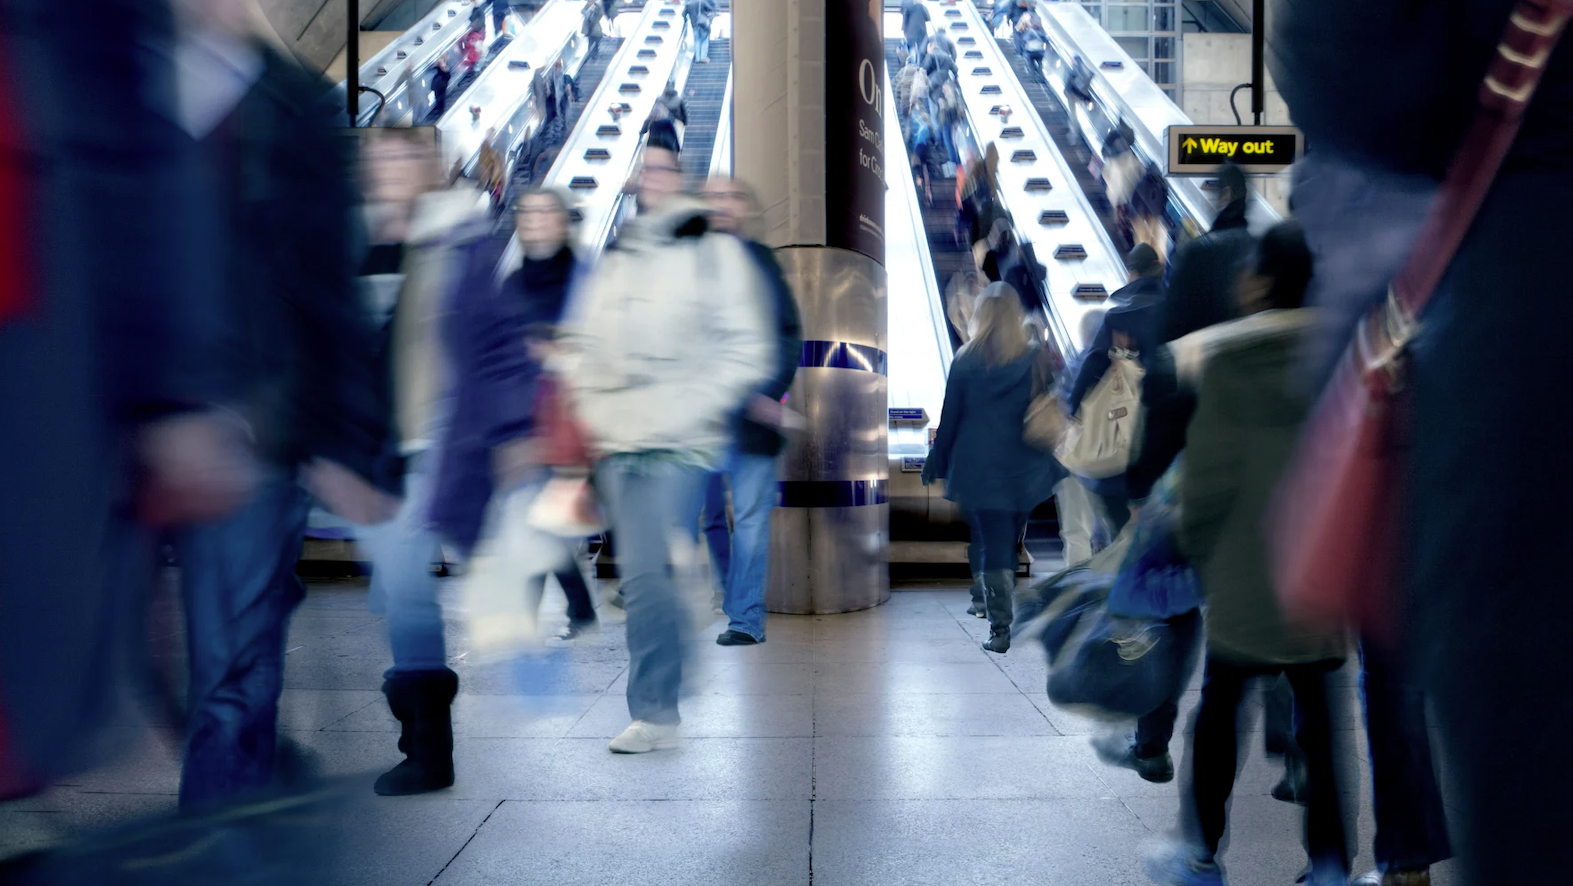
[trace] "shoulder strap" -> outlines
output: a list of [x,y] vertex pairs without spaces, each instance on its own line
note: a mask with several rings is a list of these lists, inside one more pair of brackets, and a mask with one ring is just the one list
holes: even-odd
[[1523,115],[1573,11],[1573,0],[1518,0],[1479,92],[1479,107],[1468,134],[1452,160],[1439,193],[1422,224],[1416,243],[1421,244],[1393,280],[1391,301],[1411,323],[1425,307],[1469,229],[1509,151],[1521,125]]

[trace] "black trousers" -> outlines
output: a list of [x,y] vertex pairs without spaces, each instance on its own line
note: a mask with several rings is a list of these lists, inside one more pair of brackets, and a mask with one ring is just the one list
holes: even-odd
[[1238,713],[1250,679],[1282,673],[1291,685],[1295,700],[1295,737],[1307,763],[1307,802],[1305,816],[1305,845],[1313,864],[1339,863],[1347,870],[1348,852],[1336,770],[1326,677],[1342,663],[1336,661],[1284,666],[1235,664],[1209,655],[1197,716],[1192,754],[1192,797],[1201,840],[1208,853],[1216,854],[1226,832],[1228,804],[1238,768]]

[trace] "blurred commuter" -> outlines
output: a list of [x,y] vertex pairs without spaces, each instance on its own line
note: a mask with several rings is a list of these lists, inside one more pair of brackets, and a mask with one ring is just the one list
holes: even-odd
[[511,10],[511,0],[491,0],[491,10],[493,22],[494,39],[503,36],[506,32],[507,18]]
[[690,535],[684,521],[707,472],[719,467],[732,440],[734,418],[774,366],[774,332],[765,305],[737,294],[760,291],[757,268],[739,239],[709,232],[703,205],[682,195],[682,171],[675,152],[648,145],[644,148],[638,195],[639,215],[628,221],[587,280],[574,317],[563,329],[564,377],[572,403],[600,458],[595,478],[616,542],[631,661],[627,700],[633,724],[609,745],[615,753],[643,753],[676,743],[686,613],[672,570],[674,540]]
[[617,22],[617,16],[622,6],[621,0],[596,0],[602,5],[602,16],[603,26],[607,34],[616,37],[621,35]]
[[1018,23],[1028,12],[1032,6],[1032,0],[997,0],[990,23],[991,31],[998,31],[1002,25],[1008,24],[1013,32]]
[[1078,111],[1085,112],[1086,108],[1081,106],[1091,106],[1095,101],[1092,93],[1094,73],[1090,66],[1079,55],[1073,57],[1070,69],[1065,78],[1064,97],[1068,119],[1071,125],[1074,137],[1078,143],[1085,139]]
[[956,130],[962,119],[962,107],[957,85],[952,80],[943,83],[937,95],[931,94],[934,106],[933,119],[935,130],[944,148],[944,155],[948,163],[947,174],[953,177],[959,166],[961,160],[957,146]]
[[[1111,366],[1110,351],[1116,348],[1134,352],[1141,363],[1147,363],[1157,350],[1166,301],[1162,277],[1164,269],[1155,250],[1145,244],[1139,244],[1125,257],[1129,282],[1110,297],[1111,305],[1090,345],[1067,394],[1066,412],[1075,416],[1084,398],[1098,383]],[[1110,478],[1082,480],[1092,493],[1111,536],[1117,536],[1130,517],[1126,476],[1120,474]]]
[[783,402],[794,380],[802,352],[802,326],[796,300],[770,248],[759,241],[762,210],[754,193],[743,183],[729,179],[713,179],[704,187],[713,227],[741,238],[759,273],[755,276],[756,290],[744,295],[760,301],[772,320],[776,341],[774,370],[747,399],[736,430],[736,445],[725,468],[734,515],[722,608],[728,619],[728,629],[716,639],[723,646],[751,645],[765,641],[765,595],[771,539],[771,516],[777,497],[777,459],[787,443],[782,431],[788,421]]
[[652,115],[641,129],[641,133],[646,136],[646,145],[664,150],[676,155],[681,153],[681,138],[678,131],[676,121],[672,119],[665,105],[657,104],[657,110],[653,110]]
[[581,32],[586,39],[587,47],[585,58],[587,62],[598,59],[604,34],[603,22],[604,12],[599,0],[586,0],[582,13]]
[[1047,354],[1030,336],[1019,297],[1007,284],[993,283],[985,289],[972,317],[972,336],[951,365],[938,432],[921,474],[925,486],[944,479],[946,499],[955,502],[967,521],[971,536],[969,559],[975,577],[969,614],[986,613],[991,634],[982,648],[1002,654],[1009,650],[1019,543],[1032,509],[1049,498],[1064,473],[1052,457],[1023,441],[1022,425],[1030,402],[1048,383]]
[[475,10],[481,14],[480,22],[472,22],[472,29],[458,42],[461,55],[462,77],[468,81],[478,75],[485,41],[484,11],[478,5]]
[[1036,12],[1018,19],[1013,35],[1013,42],[1017,53],[1027,61],[1028,68],[1040,82],[1047,82],[1043,67],[1043,62],[1047,51],[1048,39]]
[[717,11],[716,0],[687,0],[684,6],[683,14],[693,30],[694,40],[694,62],[709,64],[709,47],[712,23]]
[[902,33],[911,62],[921,67],[924,63],[928,32],[927,27],[930,20],[930,16],[925,4],[920,0],[903,0],[900,8],[902,19]]
[[667,114],[672,120],[686,128],[688,122],[687,107],[685,100],[673,85],[669,84],[658,100],[658,104],[663,105],[667,110]]
[[[254,498],[239,513],[220,523],[184,530],[176,540],[190,641],[190,720],[180,799],[184,810],[211,806],[267,786],[274,775],[276,728],[287,619],[304,594],[295,572],[310,501],[296,481],[297,467],[308,467],[307,478],[355,484],[357,476],[397,487],[387,456],[388,407],[374,363],[373,341],[353,288],[351,251],[353,190],[328,86],[260,36],[249,0],[182,0],[183,33],[177,56],[181,124],[202,152],[201,166],[224,209],[221,290],[229,320],[224,369],[231,374],[269,474]],[[340,515],[367,520],[372,512]]]
[[391,521],[358,528],[357,541],[371,563],[370,606],[385,615],[394,665],[385,672],[382,691],[402,730],[398,746],[407,758],[375,781],[377,794],[405,795],[443,788],[453,784],[452,735],[449,709],[458,687],[458,676],[448,668],[441,607],[431,565],[441,559],[439,540],[428,518],[442,439],[449,420],[451,373],[440,344],[439,325],[445,292],[454,287],[455,239],[488,228],[481,195],[465,181],[453,189],[441,189],[441,159],[429,131],[395,129],[378,132],[365,153],[368,209],[373,216],[369,249],[361,268],[361,286],[384,332],[384,348],[397,409],[397,449],[405,464],[404,501]]
[[445,114],[447,105],[447,93],[451,78],[450,64],[445,54],[438,57],[430,82],[432,96],[431,109],[428,119],[435,120],[439,119]]
[[494,126],[488,130],[482,143],[477,163],[478,178],[485,192],[490,195],[494,207],[499,207],[506,181],[506,168],[501,152],[496,148],[497,133]]
[[[1055,488],[1055,501],[1066,568],[1078,566],[1090,559],[1096,551],[1096,543],[1100,537],[1098,516],[1089,491],[1081,480],[1074,476],[1068,476],[1058,482]],[[1092,344],[1098,336],[1106,312],[1102,309],[1093,309],[1084,314],[1079,325],[1080,341],[1087,343],[1080,356],[1066,367],[1065,378],[1074,379],[1079,373],[1079,367],[1091,351]]]
[[[444,338],[454,377],[454,415],[445,441],[431,517],[445,537],[468,557],[479,542],[487,509],[497,495],[537,497],[550,477],[535,461],[537,392],[543,361],[550,355],[559,324],[588,268],[571,249],[569,207],[566,196],[552,190],[532,189],[519,197],[515,205],[515,238],[520,246],[521,262],[499,285],[492,283],[499,255],[496,242],[477,243],[467,249],[464,277],[447,304]],[[538,597],[550,571],[567,597],[569,622],[556,638],[569,641],[597,626],[593,598],[577,562],[579,540],[553,536],[542,540],[557,547],[556,564],[526,578],[532,597]]]
[[[1562,843],[1573,824],[1566,802],[1573,780],[1561,764],[1563,737],[1573,725],[1573,701],[1553,676],[1573,672],[1573,651],[1564,640],[1573,612],[1565,591],[1570,527],[1556,515],[1573,491],[1565,417],[1573,404],[1559,379],[1566,367],[1565,331],[1573,321],[1559,264],[1570,234],[1566,210],[1573,192],[1568,106],[1573,90],[1567,34],[1548,59],[1515,141],[1423,315],[1408,374],[1407,487],[1401,510],[1406,516],[1403,587],[1394,595],[1404,611],[1400,665],[1429,695],[1445,757],[1462,884],[1558,882],[1567,876]],[[1515,11],[1512,2],[1474,0],[1451,8],[1337,1],[1318,5],[1316,14],[1285,14],[1274,27],[1274,74],[1292,113],[1317,146],[1294,194],[1317,256],[1339,273],[1318,275],[1317,300],[1332,316],[1319,339],[1313,383],[1326,376],[1358,315],[1384,298],[1388,283],[1412,251],[1434,246],[1416,239],[1421,219],[1462,142],[1484,77],[1511,14],[1530,20],[1567,13],[1565,7]],[[1528,414],[1558,416],[1545,434],[1503,437]],[[1423,149],[1410,150],[1400,131],[1429,133]],[[1336,97],[1355,83],[1369,83],[1355,102]],[[1391,883],[1424,883],[1417,870]],[[1512,354],[1512,359],[1478,359],[1482,354]]]
[[906,49],[898,50],[899,69],[897,73],[892,79],[898,113],[903,120],[907,117],[913,81],[920,68],[911,58]]
[[[166,3],[116,0],[93,5],[93,29],[79,28],[82,9],[46,0],[15,0],[0,20],[0,215],[0,414],[9,417],[0,445],[0,691],[0,799],[31,795],[102,762],[126,744],[104,730],[122,719],[132,644],[146,644],[146,623],[137,609],[151,582],[152,540],[135,522],[139,506],[161,501],[166,520],[220,518],[245,501],[251,485],[228,468],[243,466],[244,430],[213,405],[230,402],[228,382],[216,370],[220,358],[216,207],[197,171],[196,145],[179,129],[169,52],[175,31]],[[61,108],[86,108],[93,113],[60,113]]]
[[921,186],[924,199],[927,204],[932,204],[933,200],[930,170],[930,165],[942,149],[939,145],[934,122],[926,108],[917,108],[909,119],[909,149],[914,177]]
[[1302,305],[1312,260],[1298,225],[1286,222],[1274,228],[1260,244],[1252,272],[1236,291],[1249,317],[1203,330],[1173,345],[1182,376],[1195,385],[1197,404],[1180,469],[1179,543],[1195,567],[1207,601],[1205,677],[1190,756],[1191,780],[1185,844],[1168,847],[1148,858],[1148,874],[1163,884],[1222,884],[1217,858],[1227,827],[1228,804],[1238,766],[1237,718],[1249,680],[1283,673],[1293,688],[1296,708],[1296,740],[1307,761],[1305,844],[1311,862],[1310,886],[1341,886],[1348,880],[1348,858],[1327,686],[1328,676],[1342,664],[1346,643],[1341,633],[1306,630],[1285,621],[1269,571],[1261,527],[1267,502],[1288,462],[1310,403],[1291,383],[1300,337],[1315,319]]
[[1244,172],[1238,165],[1230,163],[1219,168],[1220,187],[1217,199],[1221,208],[1209,232],[1188,242],[1176,252],[1161,341],[1172,341],[1192,332],[1238,316],[1237,286],[1242,264],[1250,255],[1257,241],[1247,228],[1246,211],[1249,188]]
[[946,295],[946,315],[958,348],[970,340],[971,319],[978,301],[987,282],[976,271],[961,271],[953,275],[947,286]]
[[929,48],[924,61],[924,69],[933,84],[957,80],[958,71],[954,57],[937,38],[930,38]]

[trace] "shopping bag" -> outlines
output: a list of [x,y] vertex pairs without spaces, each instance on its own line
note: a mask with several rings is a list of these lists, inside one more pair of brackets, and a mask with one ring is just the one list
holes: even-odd
[[1130,555],[1116,576],[1110,592],[1107,609],[1114,616],[1135,619],[1165,620],[1198,609],[1202,601],[1199,583],[1189,561],[1179,549],[1172,513],[1162,511],[1144,515],[1135,525]]
[[540,590],[530,590],[527,579],[573,565],[572,550],[561,538],[533,527],[528,519],[540,487],[529,487],[494,497],[481,538],[475,548],[462,579],[460,593],[472,661],[502,661],[542,649],[543,643],[539,623]]
[[583,475],[558,474],[549,479],[535,499],[526,518],[531,527],[554,536],[579,539],[599,533],[602,526],[598,505],[588,477]]

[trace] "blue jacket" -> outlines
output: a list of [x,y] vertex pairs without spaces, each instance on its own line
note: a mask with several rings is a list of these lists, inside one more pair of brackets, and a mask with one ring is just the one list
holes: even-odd
[[[803,338],[799,311],[794,296],[770,247],[754,241],[744,241],[749,253],[767,279],[778,336],[776,372],[758,391],[760,395],[778,401],[786,395],[792,384],[801,359]],[[765,426],[743,417],[738,432],[738,449],[745,454],[776,456],[784,449],[785,439],[775,428]]]
[[446,540],[467,552],[478,539],[494,487],[490,452],[494,447],[533,433],[537,386],[543,368],[526,347],[526,338],[559,321],[576,280],[583,278],[584,267],[576,262],[567,285],[555,292],[526,292],[519,271],[496,283],[495,268],[508,239],[486,237],[465,247],[462,272],[448,300],[443,335],[452,382],[452,414],[439,453],[440,463],[429,517]]
[[952,365],[935,442],[924,466],[923,479],[926,484],[942,478],[946,481],[945,496],[965,511],[992,510],[1026,513],[1052,496],[1054,485],[1066,475],[1052,456],[1023,442],[1023,421],[1035,392],[1035,370],[1043,355],[1037,349],[1011,363],[989,367],[981,353],[965,348]]

